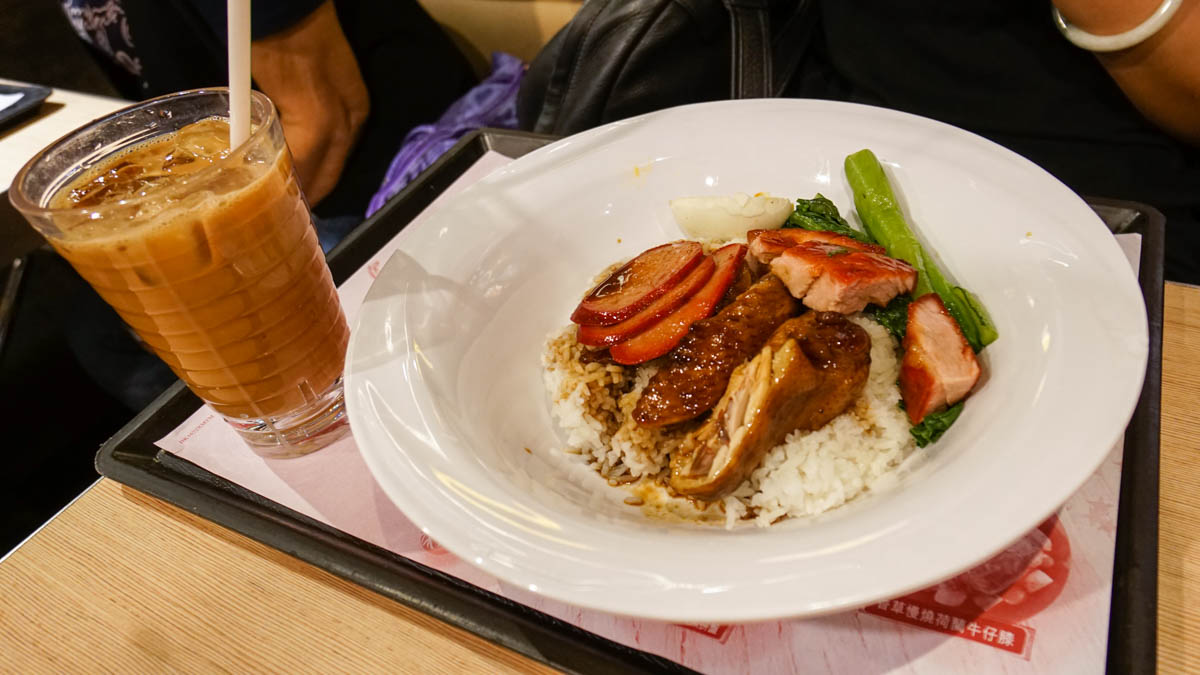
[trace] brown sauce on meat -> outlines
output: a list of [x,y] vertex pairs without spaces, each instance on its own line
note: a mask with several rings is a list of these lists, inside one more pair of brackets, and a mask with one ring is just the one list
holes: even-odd
[[719,401],[735,368],[758,352],[777,327],[797,312],[799,304],[775,275],[767,275],[755,283],[714,316],[695,323],[686,337],[666,358],[666,363],[654,376],[643,392],[633,413],[638,424],[645,426],[663,426],[696,418],[709,410]]
[[820,385],[803,407],[791,416],[796,429],[816,430],[850,407],[863,391],[869,374],[871,341],[866,331],[837,312],[811,312],[789,323],[788,331],[780,331],[771,340],[779,339],[780,344],[792,336],[797,340],[801,351],[821,374]]
[[611,355],[609,349],[605,348],[599,349],[592,349],[584,348],[580,356],[579,360],[581,364],[598,363],[605,365],[618,365]]
[[[815,431],[852,406],[861,394],[869,375],[871,342],[866,331],[839,314],[811,312],[782,324],[771,336],[760,355],[732,375],[730,389],[703,426],[687,438],[672,455],[670,484],[677,492],[703,500],[718,500],[733,492],[760,464],[764,456],[794,430]],[[753,408],[735,414],[735,429],[728,429],[728,416],[738,395],[753,391],[764,392]],[[714,460],[718,452],[727,454],[727,459],[715,473]]]
[[726,293],[718,303],[716,307],[716,312],[720,312],[725,307],[730,304],[739,296],[747,290],[753,285],[755,278],[748,264],[743,263]]

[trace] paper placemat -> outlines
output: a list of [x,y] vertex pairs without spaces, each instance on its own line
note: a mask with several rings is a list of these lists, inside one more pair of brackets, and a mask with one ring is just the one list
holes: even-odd
[[[1123,446],[1119,443],[1096,472],[1056,515],[1009,549],[983,565],[938,586],[858,610],[820,618],[737,625],[680,625],[618,617],[559,603],[502,582],[453,556],[408,521],[376,484],[350,437],[310,456],[286,460],[265,460],[254,455],[226,423],[204,406],[156,445],[280,504],[361,539],[612,640],[708,673],[805,673],[815,671],[911,673],[961,673],[981,670],[1005,673],[1101,672],[1105,663]],[[351,324],[375,276],[398,246],[399,234],[339,288],[340,297]],[[508,157],[489,151],[445,191],[415,221],[422,219],[448,197],[510,161]],[[1137,273],[1141,235],[1118,235],[1117,240]]]

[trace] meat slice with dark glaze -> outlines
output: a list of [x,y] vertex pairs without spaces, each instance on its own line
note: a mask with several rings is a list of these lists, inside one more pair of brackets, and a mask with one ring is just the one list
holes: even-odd
[[949,314],[940,298],[936,294],[930,293],[922,296],[909,305],[899,383],[906,411],[913,425],[920,423],[926,415],[962,400],[976,384],[981,373],[977,358],[954,318]]
[[715,315],[693,324],[689,333],[666,358],[666,362],[650,380],[632,413],[636,422],[642,426],[656,427],[690,420],[710,410],[721,398],[733,369],[755,355],[777,327],[797,312],[799,304],[775,275],[766,275]]
[[745,260],[739,269],[732,283],[724,296],[718,304],[716,309],[718,312],[733,301],[750,287],[758,277],[752,272],[748,260]]
[[789,248],[771,262],[769,269],[783,280],[794,297],[802,298],[805,305],[818,311],[829,311],[847,314],[861,311],[870,303],[884,306],[897,295],[912,291],[917,281],[917,271],[906,262],[868,251],[849,249],[843,246],[824,242],[814,241]]
[[810,313],[786,322],[778,328],[753,360],[735,369],[727,389],[711,415],[698,430],[691,432],[671,458],[670,486],[678,493],[706,501],[715,501],[733,492],[759,465],[766,454],[795,430],[816,430],[853,405],[866,385],[870,366],[870,338],[863,329],[838,313]]

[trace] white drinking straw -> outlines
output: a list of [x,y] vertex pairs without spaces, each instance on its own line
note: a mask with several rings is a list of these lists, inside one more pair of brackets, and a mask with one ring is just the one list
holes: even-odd
[[227,8],[229,103],[230,101],[230,148],[235,149],[248,139],[250,132],[250,98],[251,86],[250,63],[251,36],[250,25],[250,0],[228,0]]

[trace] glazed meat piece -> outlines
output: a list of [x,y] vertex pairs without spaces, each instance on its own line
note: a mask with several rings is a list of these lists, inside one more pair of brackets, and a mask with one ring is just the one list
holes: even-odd
[[611,326],[630,318],[673,288],[704,259],[702,246],[696,242],[682,240],[648,249],[616,270],[586,295],[571,315],[571,321],[581,325]]
[[797,228],[774,230],[752,230],[747,233],[750,257],[764,265],[768,264],[786,250],[795,246],[810,242],[821,242],[838,246],[852,250],[860,250],[883,255],[887,253],[884,248],[878,245],[859,242],[849,237],[826,231],[815,231]]
[[756,353],[776,328],[798,311],[798,304],[781,281],[772,274],[762,278],[715,315],[693,324],[688,334],[667,357],[667,361],[650,380],[636,406],[633,415],[637,423],[644,426],[655,427],[691,420],[711,409],[721,398],[733,370]]
[[979,378],[981,371],[977,358],[953,317],[949,314],[938,295],[931,293],[922,296],[909,305],[899,383],[906,411],[912,424],[918,424],[930,413],[956,403],[968,394]]
[[861,311],[870,302],[884,307],[889,301],[901,293],[911,292],[917,281],[917,271],[906,262],[868,251],[856,250],[825,242],[813,241],[787,249],[770,263],[770,270],[782,279],[793,296],[803,299],[805,305],[818,311],[829,311],[847,314]]
[[670,486],[680,494],[711,502],[730,494],[757,468],[768,451],[783,441],[794,430],[816,430],[850,407],[860,395],[866,383],[870,365],[870,339],[864,330],[838,313],[811,313],[788,321],[778,328],[755,358],[736,369],[712,416],[687,438],[671,458]]
[[718,312],[733,301],[744,292],[749,289],[757,277],[753,273],[747,259],[739,269],[731,285],[717,307]]
[[695,323],[712,316],[742,267],[748,246],[738,243],[731,243],[711,253],[715,268],[710,278],[689,298],[680,307],[641,332],[613,346],[610,350],[614,360],[625,365],[634,365],[657,359],[669,353],[684,340]]
[[595,347],[615,345],[645,330],[676,310],[694,296],[712,278],[717,266],[710,257],[705,256],[682,280],[644,308],[621,322],[609,326],[591,325],[581,325],[576,336],[580,344]]

